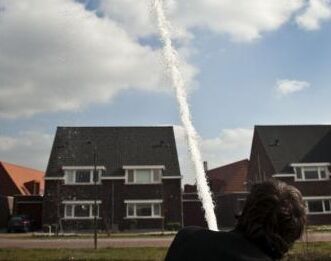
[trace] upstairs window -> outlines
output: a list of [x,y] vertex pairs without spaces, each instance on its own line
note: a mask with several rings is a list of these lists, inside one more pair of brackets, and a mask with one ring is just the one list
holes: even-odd
[[295,176],[297,181],[311,181],[324,180],[328,180],[329,178],[329,171],[327,166],[315,166],[317,167],[311,166],[303,166],[301,167],[295,167],[295,172],[296,176]]
[[325,198],[327,199],[313,199],[305,200],[308,212],[308,214],[322,214],[327,213],[327,214],[331,213],[331,199],[329,198]]
[[160,184],[162,181],[162,169],[149,169],[145,168],[147,169],[127,169],[126,172],[126,183],[129,184]]
[[90,183],[91,181],[91,176],[93,176],[93,172],[92,170],[92,174],[90,170],[77,170],[75,174],[75,181],[78,183]]
[[102,174],[102,170],[101,169],[97,169],[95,177],[94,176],[94,169],[93,167],[89,169],[78,169],[80,168],[74,169],[64,169],[64,176],[65,184],[74,185],[90,185],[94,184],[94,178],[96,178],[96,183],[100,185],[101,181],[100,178]]

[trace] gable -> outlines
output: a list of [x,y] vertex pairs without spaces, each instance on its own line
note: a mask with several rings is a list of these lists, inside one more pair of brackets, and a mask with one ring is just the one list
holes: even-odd
[[266,153],[270,160],[274,168],[276,173],[289,173],[293,172],[291,167],[289,165],[293,163],[307,162],[311,163],[316,162],[331,162],[331,155],[330,151],[331,141],[331,125],[288,125],[286,126],[256,126],[255,131],[259,137],[262,143]]
[[96,165],[101,166],[105,166],[106,170],[105,174],[110,176],[123,175],[123,166],[131,165],[135,166],[148,165],[165,165],[164,175],[169,176],[176,176],[180,175],[179,165],[174,135],[172,127],[59,127],[57,130],[49,162],[46,176],[54,176],[59,175],[59,171],[62,166],[94,166],[94,147],[97,155]]

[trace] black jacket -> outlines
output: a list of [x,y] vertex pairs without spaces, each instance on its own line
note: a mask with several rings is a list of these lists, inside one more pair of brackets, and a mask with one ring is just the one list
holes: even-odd
[[270,261],[274,260],[264,252],[256,245],[253,243],[248,241],[239,231],[221,232],[216,232],[197,227],[189,227],[181,230],[177,234],[168,251],[165,261]]

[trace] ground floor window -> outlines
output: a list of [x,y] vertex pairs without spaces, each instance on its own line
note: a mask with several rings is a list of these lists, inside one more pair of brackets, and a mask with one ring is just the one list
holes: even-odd
[[95,206],[93,201],[78,202],[72,201],[74,202],[65,202],[64,205],[64,218],[67,219],[90,219],[94,218],[94,216],[100,217],[100,212],[99,210],[101,201],[97,201],[97,205]]
[[161,217],[161,202],[150,202],[146,201],[148,202],[127,202],[126,204],[127,214],[127,218],[156,218]]
[[320,198],[318,199],[307,199],[305,200],[307,208],[308,214],[317,214],[330,213],[331,215],[331,198],[325,198],[327,199]]

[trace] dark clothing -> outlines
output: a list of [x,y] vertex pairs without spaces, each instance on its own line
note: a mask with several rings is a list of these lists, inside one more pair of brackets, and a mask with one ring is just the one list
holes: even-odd
[[181,230],[177,234],[168,251],[165,261],[272,261],[273,259],[266,254],[257,246],[245,238],[240,232],[236,230],[228,232],[217,232],[197,227],[189,227]]

